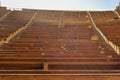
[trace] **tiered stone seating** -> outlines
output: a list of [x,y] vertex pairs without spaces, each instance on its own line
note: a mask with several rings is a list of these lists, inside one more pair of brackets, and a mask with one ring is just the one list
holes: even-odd
[[28,11],[30,12],[24,11],[12,11],[7,17],[7,18],[1,21],[0,24],[0,40],[4,40],[5,39],[15,32],[16,31],[22,27],[24,27],[31,18],[33,16],[34,12],[35,11]]
[[[30,20],[34,13],[34,11],[29,12],[31,11],[12,11],[12,13],[10,13],[7,17],[7,19],[2,20],[0,24],[0,25],[4,25],[15,26],[19,26],[17,27],[21,26],[25,26],[29,20]],[[28,13],[29,13],[29,14],[28,15]]]
[[[91,40],[91,37],[95,34],[93,30],[90,26],[89,19],[86,12],[68,12],[58,11],[60,12],[54,11],[37,11],[37,14],[34,19],[32,23],[26,30],[21,33],[14,39],[8,44],[7,44],[0,48],[0,61],[1,59],[0,65],[1,63],[0,70],[0,74],[52,74],[89,74],[93,73],[100,74],[105,74],[107,69],[107,73],[111,74],[115,73],[113,74],[119,73],[115,71],[120,69],[119,67],[120,63],[119,64],[120,59],[118,55],[108,46],[104,44],[99,40]],[[9,18],[13,18],[10,14],[7,20],[3,22],[0,24],[4,24],[18,26],[18,25],[11,23],[11,22],[7,24]],[[26,18],[27,18],[24,22],[20,20],[18,19],[19,22],[25,24],[20,24],[20,26],[24,26],[29,19],[28,14]],[[15,12],[14,15],[20,14],[23,12]],[[25,11],[29,12],[29,10],[22,10]],[[25,12],[22,13],[26,16]]]
[[60,16],[60,12],[58,11],[59,12],[52,11],[48,11],[40,10],[42,11],[37,11],[37,13],[36,18],[35,18],[33,23],[31,24],[34,26],[47,25],[58,25],[59,24]]
[[6,7],[0,7],[0,18],[7,12],[9,11],[5,9],[7,8]]
[[[76,74],[77,75],[112,75],[108,77],[110,77],[113,75],[118,75],[120,72],[120,57],[110,46],[106,44],[102,41],[100,36],[98,36],[98,39],[91,39],[98,35],[96,33],[93,29],[88,16],[88,13],[84,11],[59,11],[39,10],[35,10],[23,9],[23,11],[14,11],[12,12],[3,20],[0,23],[1,29],[3,26],[3,30],[4,31],[0,32],[2,34],[7,34],[1,37],[5,37],[19,28],[27,25],[26,29],[25,29],[11,40],[10,41],[9,43],[4,45],[0,47],[0,75],[14,75],[12,74],[21,75],[31,75],[30,77],[34,75],[54,75],[50,80],[54,80],[56,79],[52,79],[56,77],[55,75],[60,76],[61,75],[66,76],[67,74],[70,78],[70,75],[75,75],[71,79],[75,79]],[[108,38],[109,39],[113,41],[117,44],[119,43],[119,39],[116,35],[120,34],[118,28],[119,20],[114,18],[117,16],[112,12],[111,11],[107,12],[103,11],[104,12],[90,12],[97,26]],[[65,78],[61,77],[62,80],[63,80],[67,79]],[[32,77],[31,80],[32,80],[36,79]],[[109,33],[109,32],[113,32],[114,33]],[[109,29],[111,28],[112,30]]]
[[64,23],[67,25],[74,25],[78,24],[78,25],[82,23],[82,24],[86,23],[88,19],[87,19],[86,15],[87,16],[86,12],[65,12],[64,15]]
[[119,29],[120,21],[119,19],[115,19],[116,15],[114,12],[103,12],[105,13],[101,12],[91,12],[93,19],[94,20],[96,25],[104,34],[108,39],[109,40],[116,44],[116,45],[120,46],[120,37],[119,33],[120,35],[120,29],[119,31],[120,27]]
[[5,39],[12,33],[16,31],[18,28],[15,26],[3,26],[5,27],[1,26],[0,25],[1,30],[0,31],[0,40]]

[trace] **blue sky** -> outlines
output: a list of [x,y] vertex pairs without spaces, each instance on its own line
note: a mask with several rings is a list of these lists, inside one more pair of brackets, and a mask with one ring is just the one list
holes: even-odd
[[2,5],[2,6],[6,6],[12,8],[25,8],[40,9],[45,9],[60,10],[114,10],[118,5],[120,1],[120,0],[0,0]]

